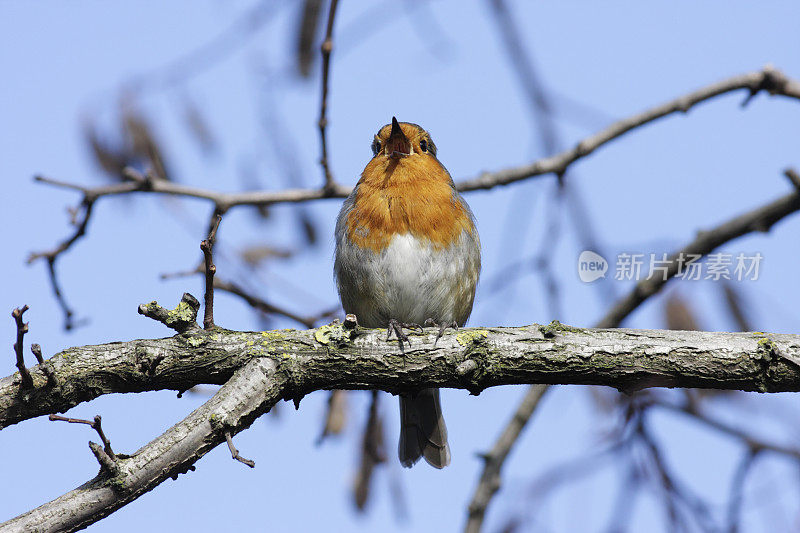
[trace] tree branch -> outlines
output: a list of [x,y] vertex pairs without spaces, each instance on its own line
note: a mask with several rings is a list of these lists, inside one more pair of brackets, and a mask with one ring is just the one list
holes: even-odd
[[486,509],[492,498],[500,487],[500,472],[506,458],[524,428],[535,411],[542,397],[550,386],[540,384],[531,386],[509,422],[491,450],[483,456],[485,465],[474,494],[468,508],[468,519],[465,531],[472,533],[480,533]]
[[[766,232],[779,220],[800,209],[800,191],[787,195],[765,206],[741,215],[709,231],[701,232],[695,240],[678,252],[669,257],[669,266],[665,274],[660,277],[654,277],[640,281],[628,295],[617,303],[595,327],[601,328],[615,328],[647,299],[655,294],[671,279],[677,274],[682,263],[680,259],[692,254],[704,256],[723,244],[748,233],[757,231]],[[537,385],[532,385],[517,408],[515,415],[505,428],[490,452],[485,455],[484,468],[468,508],[468,516],[465,531],[480,531],[488,505],[500,486],[500,472],[509,453],[534,411],[543,392]]]
[[253,358],[234,374],[232,378],[207,402],[182,421],[129,457],[117,456],[115,476],[103,471],[96,477],[72,491],[31,511],[0,525],[0,533],[23,531],[50,531],[69,532],[79,530],[101,519],[147,492],[166,480],[193,469],[193,463],[219,444],[226,442],[226,435],[235,434],[248,427],[259,416],[270,409],[280,398],[287,376],[276,372],[276,365],[272,359]]
[[[475,178],[459,181],[456,185],[459,192],[481,190],[551,173],[562,173],[574,162],[587,156],[600,147],[639,127],[674,113],[688,111],[697,104],[737,90],[747,90],[749,94],[755,94],[763,90],[772,95],[780,95],[800,100],[800,81],[788,77],[780,71],[768,66],[761,70],[732,77],[697,90],[678,98],[614,123],[597,133],[581,141],[574,148],[529,164],[493,172],[485,172]],[[238,206],[271,205],[281,203],[296,203],[328,198],[345,198],[353,188],[336,184],[330,189],[290,189],[275,191],[259,191],[228,193],[187,186],[165,180],[135,180],[92,188],[39,176],[35,176],[36,181],[81,192],[93,199],[109,196],[141,192],[156,193],[210,200],[223,212]]]
[[216,239],[216,235],[221,219],[221,215],[216,211],[211,221],[208,237],[200,243],[200,247],[204,256],[205,276],[204,315],[203,327],[207,330],[213,329],[214,325],[213,309],[214,301],[214,276],[216,272],[216,267],[213,262],[213,249]]
[[330,59],[333,48],[333,29],[336,12],[338,4],[338,0],[331,0],[330,5],[325,38],[321,46],[322,62],[322,84],[320,106],[320,113],[318,121],[318,127],[320,132],[321,152],[320,163],[322,167],[324,175],[324,179],[323,190],[333,192],[336,190],[336,184],[329,165],[328,151],[326,129],[328,124],[327,113],[327,101],[329,86]]
[[169,338],[142,340],[69,348],[48,360],[59,386],[45,387],[47,377],[39,367],[33,369],[34,388],[25,402],[18,397],[17,374],[0,379],[0,428],[38,416],[63,411],[104,394],[158,390],[186,390],[198,384],[223,384],[251,359],[270,359],[292,377],[281,392],[284,399],[298,399],[312,391],[324,389],[378,389],[396,393],[431,387],[464,388],[475,394],[488,387],[509,384],[582,384],[605,385],[629,392],[648,387],[690,387],[771,392],[800,390],[800,335],[745,333],[719,333],[585,329],[571,328],[555,322],[551,325],[514,328],[467,329],[444,337],[434,346],[437,329],[426,329],[415,346],[401,354],[395,340],[387,341],[380,330],[346,330],[340,323],[306,331],[242,332],[192,329]]
[[768,232],[775,223],[787,216],[800,210],[800,190],[786,195],[764,206],[734,218],[711,230],[698,232],[696,239],[677,252],[668,257],[668,263],[666,274],[641,280],[627,296],[619,301],[615,305],[596,326],[601,328],[616,327],[648,297],[656,293],[673,277],[679,273],[679,269],[684,266],[684,258],[694,256],[705,256],[723,244],[749,233],[758,232]]
[[761,70],[732,77],[696,90],[678,98],[616,122],[597,133],[581,141],[573,148],[547,158],[541,159],[531,164],[490,173],[485,173],[476,178],[461,181],[456,185],[460,191],[467,191],[492,188],[499,185],[505,185],[532,177],[551,173],[563,174],[572,163],[590,154],[600,147],[641,126],[678,112],[686,113],[697,104],[727,93],[744,89],[752,96],[763,90],[772,95],[780,95],[800,100],[800,81],[789,78],[770,65]]
[[33,381],[30,374],[25,365],[24,358],[23,344],[24,336],[29,330],[28,323],[23,323],[23,315],[29,308],[27,304],[20,308],[15,308],[12,312],[12,318],[14,318],[16,326],[16,340],[13,346],[16,357],[16,364],[20,377],[21,389],[29,389],[33,387]]
[[131,456],[119,455],[112,473],[105,471],[82,487],[0,526],[0,531],[55,527],[70,531],[92,524],[170,477],[186,471],[204,454],[245,428],[280,399],[298,399],[309,392],[324,389],[378,389],[396,393],[431,387],[465,388],[476,394],[490,386],[527,383],[554,384],[568,383],[606,385],[627,391],[656,386],[770,391],[800,391],[800,335],[574,328],[555,323],[514,328],[467,329],[443,337],[434,346],[437,330],[432,327],[419,334],[414,346],[401,353],[395,341],[386,341],[383,330],[365,330],[336,323],[313,330],[297,331],[240,332],[191,328],[173,337],[70,348],[48,360],[59,386],[47,388],[47,375],[35,368],[33,389],[26,400],[20,399],[15,375],[0,380],[0,427],[70,407],[108,393],[168,389],[184,390],[199,383],[226,383],[211,400],[173,428]]

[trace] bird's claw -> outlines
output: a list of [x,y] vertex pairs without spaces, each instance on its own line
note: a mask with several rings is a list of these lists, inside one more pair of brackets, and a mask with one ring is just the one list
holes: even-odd
[[423,331],[423,327],[418,324],[412,323],[404,323],[400,322],[395,319],[390,319],[387,329],[387,335],[386,340],[388,341],[391,337],[393,332],[396,336],[402,353],[404,350],[404,342],[411,344],[409,337],[403,332],[403,329],[416,330]]
[[431,326],[439,328],[436,338],[434,342],[434,346],[436,346],[437,342],[443,335],[446,329],[451,328],[458,331],[458,323],[455,321],[445,322],[439,325],[433,318],[427,318],[424,323],[425,326]]

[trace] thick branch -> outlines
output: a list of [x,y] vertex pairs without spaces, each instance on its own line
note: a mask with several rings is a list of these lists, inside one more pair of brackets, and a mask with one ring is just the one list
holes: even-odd
[[430,387],[465,388],[476,394],[486,387],[509,384],[582,384],[605,385],[628,391],[657,386],[707,388],[771,392],[800,390],[800,335],[741,333],[717,333],[628,330],[577,329],[556,324],[513,328],[469,329],[444,337],[434,346],[436,329],[414,336],[403,357],[394,340],[386,342],[383,331],[347,330],[339,324],[306,331],[285,330],[262,332],[207,331],[195,329],[173,337],[70,348],[49,359],[58,386],[44,387],[47,379],[40,366],[33,369],[34,388],[23,402],[15,384],[16,374],[0,380],[0,428],[41,415],[63,411],[104,394],[171,389],[184,391],[198,384],[223,384],[251,359],[270,359],[291,377],[280,395],[297,400],[308,392],[323,389],[379,389],[395,393]]
[[259,416],[270,409],[280,398],[287,377],[275,372],[276,365],[271,359],[251,359],[205,404],[194,411],[185,419],[129,457],[120,457],[114,463],[114,476],[103,473],[72,491],[42,506],[0,525],[0,533],[23,531],[55,532],[76,531],[94,523],[147,492],[166,480],[193,469],[193,463],[219,444],[226,441],[226,437],[245,429]]
[[114,465],[80,488],[0,526],[0,532],[35,529],[41,531],[72,531],[95,522],[166,480],[186,471],[208,451],[244,429],[281,399],[298,399],[308,392],[321,389],[380,389],[395,393],[430,387],[465,388],[476,394],[488,386],[524,383],[569,383],[606,385],[629,391],[653,386],[718,388],[767,391],[800,391],[800,335],[571,328],[555,322],[549,325],[514,328],[469,329],[443,337],[435,346],[436,328],[414,335],[413,344],[401,353],[395,341],[387,342],[382,330],[361,330],[338,324],[305,331],[242,332],[194,329],[167,339],[141,340],[68,349],[50,359],[58,385],[46,387],[47,375],[35,368],[33,390],[22,400],[15,385],[16,375],[0,380],[0,427],[57,410],[64,410],[105,393],[187,388],[199,383],[226,383],[206,405],[131,456],[119,455]]

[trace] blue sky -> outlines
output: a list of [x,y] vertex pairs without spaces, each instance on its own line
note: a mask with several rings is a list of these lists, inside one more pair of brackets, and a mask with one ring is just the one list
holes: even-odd
[[[32,183],[34,173],[86,184],[103,183],[81,135],[81,120],[90,116],[107,128],[114,123],[120,89],[129,79],[151,79],[160,69],[224,31],[253,2],[148,2],[123,4],[95,2],[0,2],[0,166],[7,193],[0,196],[5,241],[0,310],[29,304],[30,342],[40,342],[47,356],[69,346],[170,335],[165,328],[136,314],[138,304],[154,300],[173,306],[185,290],[201,295],[200,279],[158,280],[159,274],[194,267],[210,205],[145,196],[102,200],[97,206],[88,236],[59,261],[60,274],[69,302],[90,324],[66,334],[42,264],[24,265],[29,251],[50,247],[68,232],[66,208],[80,200],[74,193]],[[474,455],[490,447],[524,389],[510,386],[471,397],[464,391],[443,391],[454,463],[442,472],[422,466],[403,471],[394,459],[397,425],[396,398],[382,397],[391,461],[376,477],[370,510],[363,517],[353,514],[349,492],[368,398],[364,392],[350,395],[351,418],[345,436],[315,447],[327,396],[319,392],[304,399],[298,413],[287,403],[235,439],[242,454],[257,460],[253,471],[231,461],[227,449],[219,448],[198,463],[196,472],[168,482],[91,528],[95,531],[137,531],[179,526],[198,531],[239,528],[258,531],[460,529],[481,464]],[[379,2],[376,7],[343,0],[336,25],[329,112],[331,165],[339,181],[353,185],[368,159],[372,134],[392,117],[421,124],[432,132],[442,161],[456,180],[542,157],[529,109],[503,51],[486,2]],[[772,65],[800,78],[800,6],[795,2],[672,2],[659,4],[575,1],[511,3],[539,72],[556,101],[558,131],[568,146],[618,119],[728,76]],[[607,251],[669,252],[705,229],[788,192],[782,169],[800,165],[800,104],[760,95],[744,110],[739,92],[701,105],[687,115],[666,118],[608,145],[575,165],[572,184],[580,192],[596,233]],[[266,134],[278,135],[294,146],[303,185],[319,184],[317,123],[319,83],[291,79],[295,6],[278,4],[268,23],[242,46],[181,83],[147,88],[136,101],[156,127],[178,181],[221,190],[241,190],[240,169],[252,166],[264,188],[279,189],[287,184]],[[535,254],[548,239],[545,213],[552,208],[552,176],[466,196],[482,234],[484,271],[470,325],[515,325],[552,320],[588,327],[612,304],[577,278],[578,239],[564,217],[562,238],[550,249],[562,293],[563,316],[552,316],[534,272],[495,292],[486,286],[507,265]],[[532,505],[526,497],[530,480],[557,463],[597,448],[613,418],[598,411],[584,387],[559,387],[548,395],[506,466],[505,483],[486,520],[490,532]],[[0,498],[0,519],[7,519],[68,491],[96,474],[96,465],[85,444],[93,436],[84,428],[36,419],[5,429],[0,436],[0,473],[15,487]],[[799,218],[777,224],[771,234],[745,237],[725,247],[731,253],[759,251],[764,257],[761,279],[741,285],[756,329],[796,333],[799,324],[797,272]],[[320,244],[286,261],[272,263],[252,284],[279,304],[310,313],[337,303],[332,277],[333,225],[341,200],[325,200],[308,207],[320,231]],[[674,416],[656,415],[652,423],[676,469],[723,514],[731,471],[741,450],[731,442]],[[131,453],[187,414],[205,398],[164,393],[104,397],[69,411],[78,418],[101,414],[115,450]],[[530,524],[555,530],[603,530],[621,470],[614,463],[597,475],[553,494]],[[796,465],[769,459],[748,482],[743,522],[747,531],[797,526],[797,486],[787,481]],[[290,246],[300,237],[289,206],[279,206],[269,221],[259,223],[248,210],[232,210],[221,228],[220,276],[237,269],[230,257],[246,246],[261,242]],[[743,395],[744,401],[714,404],[716,414],[783,439],[792,432],[764,421],[763,410],[784,409],[796,420],[790,397]],[[731,329],[714,284],[700,281],[675,287],[692,303],[707,330]],[[180,109],[186,97],[198,105],[220,144],[215,157],[203,157],[185,130]],[[216,313],[220,326],[245,330],[260,328],[249,309],[233,297],[218,295]],[[632,509],[634,530],[663,524],[659,500],[645,491]],[[626,325],[662,328],[662,297],[645,304]],[[403,486],[410,511],[407,522],[394,519],[390,483]],[[574,99],[597,111],[575,119],[568,103]],[[264,121],[278,110],[282,118],[281,132],[265,131]],[[0,337],[13,341],[11,316],[0,322]],[[8,349],[4,376],[14,369]],[[617,295],[630,286],[614,281]]]

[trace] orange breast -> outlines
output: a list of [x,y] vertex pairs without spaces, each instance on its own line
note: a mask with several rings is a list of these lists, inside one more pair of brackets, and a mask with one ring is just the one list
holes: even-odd
[[452,187],[450,176],[435,158],[419,154],[397,160],[381,157],[374,158],[366,167],[359,182],[354,205],[347,218],[346,225],[349,239],[360,247],[380,251],[386,247],[394,235],[409,233],[419,239],[430,241],[437,248],[447,247],[459,237],[463,231],[475,232],[469,211]]

